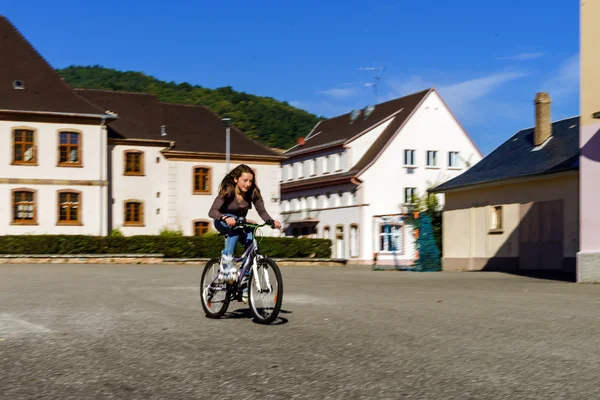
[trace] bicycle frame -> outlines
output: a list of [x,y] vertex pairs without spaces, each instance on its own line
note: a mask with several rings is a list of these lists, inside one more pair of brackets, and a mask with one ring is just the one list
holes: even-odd
[[[249,267],[249,260],[252,260],[251,266],[253,274],[256,275],[258,274],[257,269],[257,258],[261,256],[257,253],[258,249],[258,245],[255,234],[257,229],[262,226],[265,226],[266,224],[259,225],[249,224],[245,224],[245,226],[249,226],[254,228],[252,233],[252,242],[245,250],[242,255],[238,258],[234,258],[235,263],[241,262],[242,264],[241,270],[236,282],[239,288],[243,280]],[[255,279],[256,286],[258,291],[262,290],[261,289],[258,279]],[[267,274],[266,279],[266,283],[269,288],[270,286],[270,282]],[[214,277],[211,283],[211,287],[214,284],[218,277]],[[219,290],[228,290],[226,289],[216,289]]]

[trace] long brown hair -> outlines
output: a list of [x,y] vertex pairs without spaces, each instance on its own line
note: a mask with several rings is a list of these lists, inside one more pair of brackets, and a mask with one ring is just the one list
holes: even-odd
[[251,187],[244,196],[246,201],[251,201],[255,199],[260,198],[261,194],[257,185],[255,173],[250,167],[244,164],[240,164],[226,175],[220,183],[218,191],[218,196],[226,199],[234,196],[236,183],[234,179],[239,179],[243,173],[250,173],[253,178]]

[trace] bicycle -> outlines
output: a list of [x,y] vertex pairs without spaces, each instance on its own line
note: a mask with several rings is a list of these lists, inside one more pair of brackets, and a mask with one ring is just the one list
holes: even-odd
[[[271,259],[260,253],[256,236],[256,231],[260,228],[267,225],[274,227],[272,221],[259,225],[247,223],[244,217],[239,217],[233,230],[243,229],[247,232],[252,231],[252,241],[245,249],[240,258],[234,258],[234,264],[240,263],[237,279],[227,282],[219,280],[220,258],[213,258],[207,262],[202,274],[200,286],[200,296],[203,309],[207,317],[217,319],[224,315],[231,301],[248,302],[256,322],[263,324],[271,324],[277,317],[281,308],[283,297],[283,285],[281,273],[277,264]],[[268,305],[260,307],[256,304],[261,298],[267,300]],[[219,294],[223,294],[223,299],[220,303],[214,300]],[[274,272],[274,280],[269,278],[269,272]],[[246,301],[244,288],[248,290],[248,297]],[[274,282],[276,287],[272,288]]]

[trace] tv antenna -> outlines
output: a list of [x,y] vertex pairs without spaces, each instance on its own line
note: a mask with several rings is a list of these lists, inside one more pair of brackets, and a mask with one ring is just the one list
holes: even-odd
[[383,72],[386,68],[385,66],[381,67],[363,67],[357,68],[357,70],[368,71],[377,71],[375,74],[374,78],[375,82],[371,83],[367,83],[366,82],[365,87],[373,87],[375,100],[375,104],[377,104],[377,91],[378,81],[382,79],[382,77],[379,71]]

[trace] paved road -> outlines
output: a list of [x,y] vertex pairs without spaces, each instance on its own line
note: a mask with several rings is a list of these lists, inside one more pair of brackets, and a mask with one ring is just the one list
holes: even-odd
[[487,399],[600,399],[600,285],[584,285],[488,273],[440,273],[374,272],[367,268],[284,267],[285,290],[282,322],[275,326],[260,326],[247,317],[243,303],[232,303],[230,318],[214,321],[203,317],[198,299],[199,268],[190,266],[0,265],[0,399],[36,399]]

